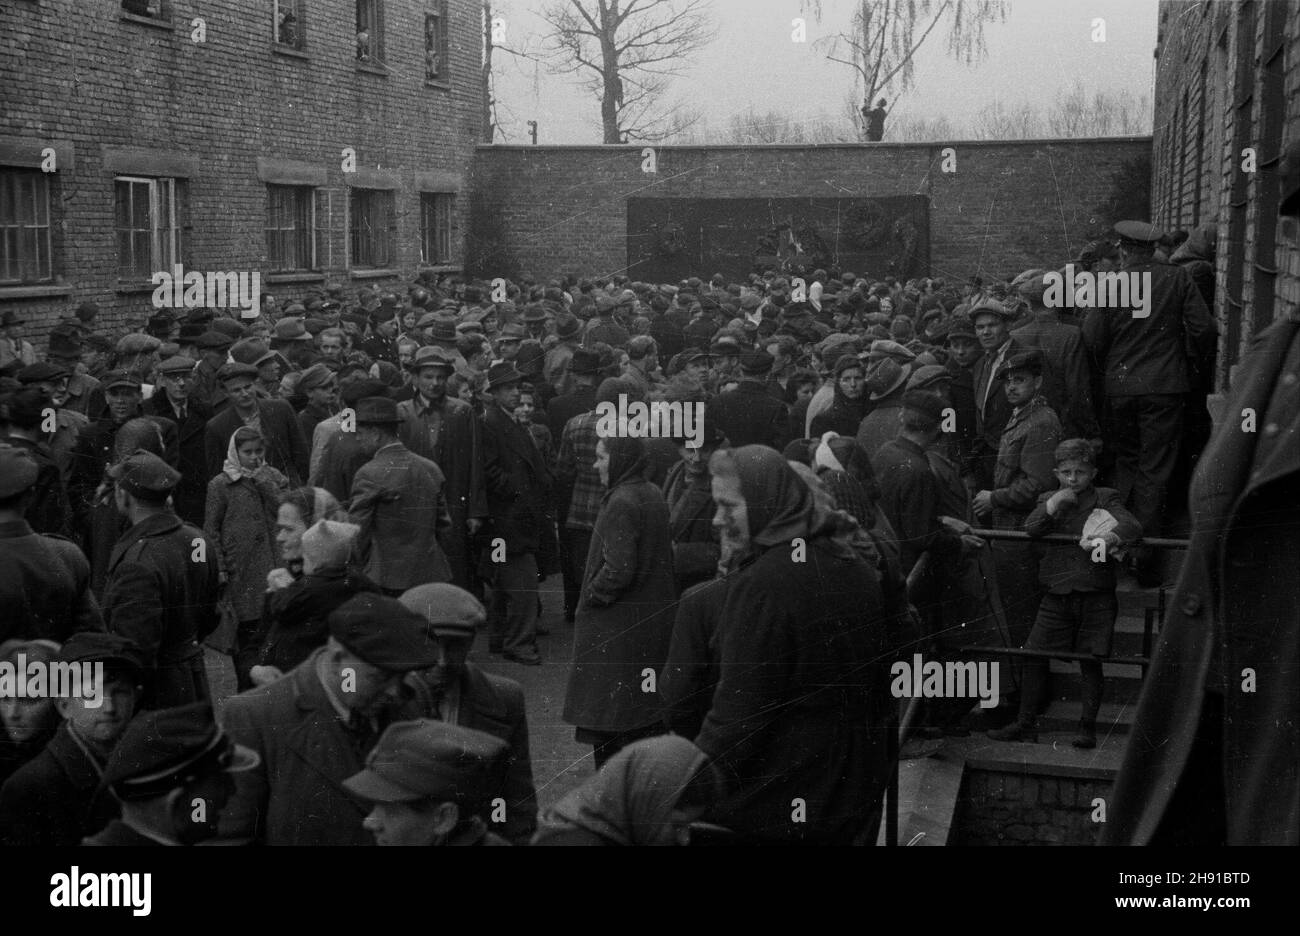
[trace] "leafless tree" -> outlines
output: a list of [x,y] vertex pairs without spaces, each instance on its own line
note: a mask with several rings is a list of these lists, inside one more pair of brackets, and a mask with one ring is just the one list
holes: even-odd
[[553,72],[582,74],[586,87],[600,97],[603,143],[614,144],[636,140],[655,142],[685,132],[698,114],[664,104],[664,97],[672,78],[684,72],[686,59],[712,42],[716,32],[704,0],[554,0],[541,13],[553,29],[546,39]]
[[484,1],[482,11],[483,47],[481,74],[481,142],[493,144],[500,129],[495,92],[494,52],[499,51],[510,55],[517,63],[524,60],[539,61],[539,53],[527,42],[519,47],[497,42],[495,22],[502,11],[494,8],[489,0]]
[[[827,59],[852,67],[855,73],[855,85],[861,87],[864,110],[872,105],[883,90],[895,81],[896,95],[913,87],[914,57],[939,24],[946,23],[947,54],[970,65],[987,55],[983,29],[987,24],[1005,21],[1008,4],[997,0],[857,0],[848,30],[816,41],[813,46],[826,53]],[[821,0],[804,0],[804,7],[820,21],[822,13]]]

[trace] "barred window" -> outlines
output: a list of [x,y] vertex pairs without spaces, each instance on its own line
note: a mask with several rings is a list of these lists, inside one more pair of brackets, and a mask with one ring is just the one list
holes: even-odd
[[37,170],[2,168],[0,172],[0,242],[3,251],[0,255],[0,284],[20,284],[47,282],[53,280],[49,175]]
[[305,45],[304,12],[305,0],[272,0],[273,10],[273,41],[280,46],[302,50]]
[[266,231],[269,269],[274,272],[305,271],[318,269],[316,258],[315,191],[311,186],[290,186],[268,185],[268,209]]
[[170,17],[170,0],[122,0],[121,5],[123,12],[139,16],[157,19],[166,19]]
[[381,0],[356,0],[356,57],[359,62],[371,64],[380,64],[384,61],[383,48],[383,13]]
[[453,262],[452,249],[452,230],[454,214],[455,198],[454,194],[444,193],[426,193],[421,195],[421,261],[426,264],[447,264]]
[[448,11],[446,0],[438,0],[435,4],[435,11],[425,16],[425,51],[426,81],[448,81],[450,74],[448,65],[449,59]]
[[392,191],[353,188],[351,192],[349,229],[351,266],[355,268],[385,268],[391,266],[395,257],[394,247],[396,239],[396,217],[394,207],[394,195]]
[[118,276],[124,280],[148,280],[155,271],[169,270],[176,264],[183,262],[183,184],[172,178],[123,177],[115,178],[116,209],[115,228],[118,252]]

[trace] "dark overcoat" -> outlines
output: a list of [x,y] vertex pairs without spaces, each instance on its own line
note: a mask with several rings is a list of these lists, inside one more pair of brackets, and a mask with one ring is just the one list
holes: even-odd
[[504,539],[508,556],[537,552],[541,545],[543,526],[547,521],[547,504],[552,480],[542,455],[526,428],[520,425],[498,405],[492,403],[487,406],[483,419],[484,470],[488,510],[491,520],[491,537]]

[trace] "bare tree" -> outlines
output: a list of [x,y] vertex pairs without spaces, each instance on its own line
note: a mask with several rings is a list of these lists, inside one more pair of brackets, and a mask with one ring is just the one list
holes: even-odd
[[[495,91],[494,51],[499,51],[512,56],[516,61],[525,60],[538,61],[538,54],[526,41],[523,47],[516,48],[497,41],[499,8],[495,12],[490,0],[484,0],[482,11],[483,43],[481,74],[481,142],[493,143],[500,128]],[[504,19],[500,19],[500,25],[504,26]]]
[[[847,31],[817,41],[814,46],[825,52],[828,59],[852,67],[855,73],[855,85],[860,86],[865,109],[871,106],[878,94],[895,81],[899,92],[909,90],[914,82],[914,56],[940,23],[946,22],[947,54],[970,65],[987,54],[984,36],[985,24],[1005,21],[1008,4],[997,0],[858,0]],[[820,20],[822,12],[821,0],[804,0],[804,7]]]
[[663,99],[672,78],[684,72],[686,58],[708,45],[716,34],[704,0],[555,0],[541,12],[553,30],[547,37],[553,72],[583,74],[587,88],[600,96],[603,143],[614,144],[635,140],[656,141],[684,133],[699,115],[664,105]]

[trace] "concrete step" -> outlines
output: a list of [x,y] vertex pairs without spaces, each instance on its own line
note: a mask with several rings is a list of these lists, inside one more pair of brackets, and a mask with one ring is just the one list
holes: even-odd
[[[1077,696],[1065,700],[1055,699],[1049,705],[1045,714],[1039,716],[1040,733],[1068,733],[1072,738],[1077,731],[1083,709]],[[1097,730],[1099,739],[1104,735],[1126,735],[1130,732],[1137,705],[1130,703],[1119,703],[1103,701],[1097,720]]]

